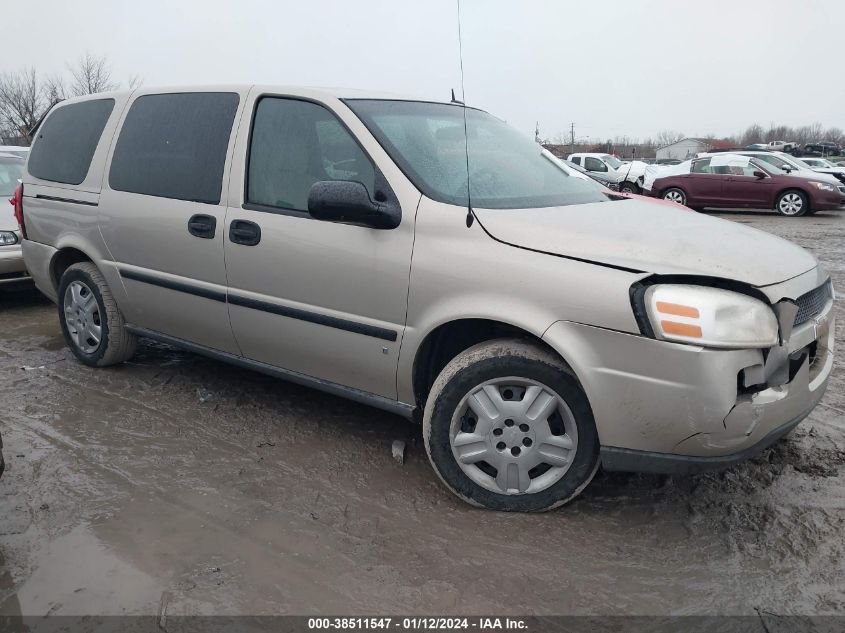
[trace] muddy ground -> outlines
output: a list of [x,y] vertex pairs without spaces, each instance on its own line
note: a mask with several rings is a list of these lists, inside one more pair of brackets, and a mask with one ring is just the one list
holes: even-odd
[[[681,478],[601,473],[577,502],[546,515],[510,515],[474,510],[446,492],[429,467],[418,429],[395,416],[147,341],[130,364],[96,371],[76,363],[62,341],[54,307],[34,292],[4,292],[0,298],[0,426],[9,470],[0,481],[0,615],[157,613],[164,603],[167,614],[388,613],[633,614],[766,613],[845,614],[845,373],[841,352],[825,400],[793,435],[754,461],[720,474]],[[788,237],[814,252],[832,273],[839,292],[845,292],[845,212],[791,220],[770,214],[738,213],[724,216]],[[409,443],[404,466],[391,458],[391,442],[399,438]],[[845,304],[838,302],[837,342],[843,348]]]

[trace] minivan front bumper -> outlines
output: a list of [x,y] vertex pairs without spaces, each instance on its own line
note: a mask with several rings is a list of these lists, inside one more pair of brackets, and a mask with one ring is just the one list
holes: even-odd
[[602,462],[605,469],[668,473],[689,473],[723,468],[753,456],[790,431],[816,406],[823,396],[833,364],[834,325],[831,299],[816,318],[792,330],[783,362],[788,364],[788,381],[776,387],[743,388],[744,373],[758,371],[766,362],[762,350],[719,350],[666,342],[640,336],[562,321],[550,326],[543,338],[571,364],[589,398],[602,447]]

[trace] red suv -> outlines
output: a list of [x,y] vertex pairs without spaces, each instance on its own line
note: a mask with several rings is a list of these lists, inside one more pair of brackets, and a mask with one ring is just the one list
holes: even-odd
[[742,156],[731,157],[713,156],[693,160],[689,173],[656,178],[652,187],[650,195],[686,205],[698,211],[706,207],[739,208],[773,208],[783,215],[800,216],[822,210],[839,209],[845,202],[845,186],[796,175],[790,175],[772,165]]

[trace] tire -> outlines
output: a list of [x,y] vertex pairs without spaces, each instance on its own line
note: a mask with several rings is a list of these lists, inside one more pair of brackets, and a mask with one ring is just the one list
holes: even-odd
[[661,197],[665,200],[671,201],[686,206],[687,201],[687,197],[684,191],[679,188],[674,187],[666,190],[662,192]]
[[134,354],[138,338],[125,329],[125,321],[104,278],[96,266],[90,262],[72,264],[61,277],[58,295],[58,309],[60,325],[67,345],[81,362],[92,367],[105,367],[126,361]]
[[790,217],[799,217],[807,214],[810,210],[809,200],[804,192],[797,190],[788,190],[781,193],[776,200],[774,207],[776,211],[782,215]]
[[[553,353],[530,343],[516,339],[499,339],[478,344],[464,351],[449,362],[434,382],[425,407],[423,425],[425,447],[435,471],[446,486],[457,496],[475,506],[502,511],[540,512],[550,510],[575,498],[591,481],[599,466],[599,442],[590,405],[571,369]],[[455,455],[460,450],[469,458],[462,464]],[[476,410],[496,412],[483,416],[477,415]]]
[[620,192],[624,193],[633,194],[640,194],[640,187],[635,183],[627,181],[620,185]]

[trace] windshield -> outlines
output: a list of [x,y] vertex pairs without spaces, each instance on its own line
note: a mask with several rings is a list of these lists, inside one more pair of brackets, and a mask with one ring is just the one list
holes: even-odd
[[796,169],[806,169],[808,165],[801,163],[803,162],[796,158],[780,152],[777,155],[784,163]]
[[619,169],[624,163],[615,157],[611,155],[604,155],[600,157],[604,160],[605,164],[606,163],[614,169]]
[[0,159],[0,196],[5,197],[12,196],[22,176],[24,163],[23,161],[7,159]]
[[[405,174],[426,196],[438,201],[456,205],[498,209],[547,207],[605,201],[610,198],[583,179],[569,177],[567,173],[543,156],[543,148],[498,119],[482,111],[451,104],[388,100],[353,100],[346,101]],[[464,112],[466,112],[466,136],[465,131]]]
[[762,161],[777,168],[782,171],[787,171],[782,168],[785,166],[791,169],[795,168],[797,166],[791,164],[784,160],[772,154],[768,154],[762,155],[754,155],[753,158],[757,160]]

